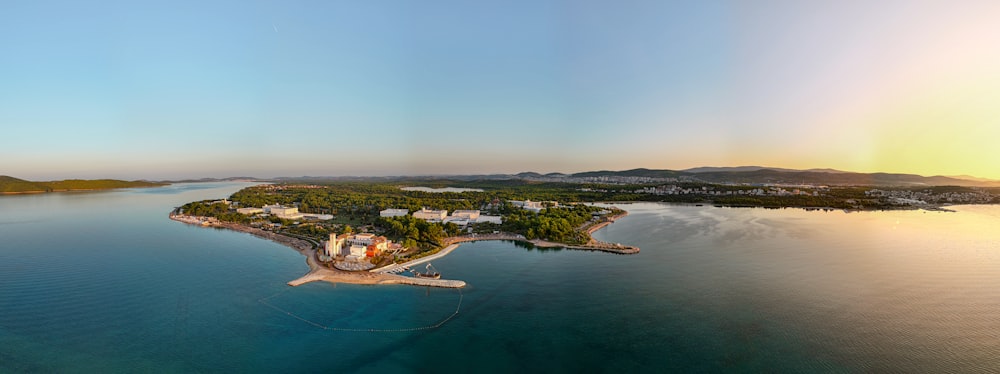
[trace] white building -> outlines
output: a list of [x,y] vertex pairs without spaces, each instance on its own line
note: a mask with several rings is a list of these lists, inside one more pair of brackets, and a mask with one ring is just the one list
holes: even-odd
[[277,204],[275,205],[266,205],[262,208],[264,212],[276,216],[280,218],[289,219],[298,219],[302,217],[302,214],[299,213],[297,207],[285,207]]
[[350,236],[346,234],[338,235],[334,233],[331,233],[325,247],[326,253],[328,256],[333,257],[344,254],[340,251],[345,247],[346,239]]
[[367,250],[367,246],[365,245],[360,245],[354,244],[356,245],[350,245],[349,249],[350,253],[348,256],[354,256],[358,258],[363,258],[365,257],[365,253]]
[[259,214],[264,212],[265,211],[261,208],[247,207],[249,208],[239,208],[238,207],[237,212],[242,214],[247,215]]
[[480,216],[480,210],[456,210],[452,212],[451,216],[459,218],[463,218],[471,222],[475,222]]
[[412,215],[414,218],[423,219],[429,222],[442,222],[447,216],[447,210],[429,210],[423,207],[421,210],[413,213]]
[[391,208],[380,211],[380,217],[394,217],[405,216],[409,214],[409,209],[395,209]]
[[522,201],[518,201],[512,200],[508,202],[510,202],[513,206],[532,211],[537,213],[546,208],[546,206],[554,207],[558,207],[558,202],[553,201],[541,202],[535,202],[528,200]]
[[375,235],[370,233],[360,233],[355,235],[347,237],[347,244],[354,245],[361,245],[366,246],[374,243]]
[[450,215],[443,219],[443,223],[454,223],[460,226],[465,226],[474,223],[488,223],[501,224],[503,219],[499,216],[495,216],[481,215],[480,210],[456,210]]
[[476,223],[485,223],[502,224],[502,217],[500,216],[481,215],[477,218]]
[[453,223],[460,226],[467,226],[470,222],[469,218],[452,216],[446,216],[442,221],[442,223]]
[[299,213],[303,219],[322,220],[329,220],[333,219],[333,215],[321,214],[303,213]]

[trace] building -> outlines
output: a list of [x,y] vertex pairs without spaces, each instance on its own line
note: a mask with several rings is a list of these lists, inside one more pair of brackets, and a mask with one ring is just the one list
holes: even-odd
[[239,208],[238,207],[237,212],[242,214],[247,215],[259,214],[264,212],[265,211],[261,208],[247,207],[249,208]]
[[384,218],[394,217],[405,216],[409,214],[409,209],[395,209],[391,208],[380,211],[380,217],[386,217]]
[[366,257],[371,258],[377,256],[382,252],[388,249],[387,245],[372,244],[368,246],[365,253]]
[[299,213],[297,207],[285,207],[277,204],[275,205],[266,205],[262,208],[264,213],[268,213],[277,217],[287,219],[298,219],[302,217],[302,214]]
[[469,219],[465,217],[447,216],[442,221],[442,223],[453,223],[460,226],[466,226],[470,223]]
[[328,256],[333,257],[340,255],[343,255],[342,250],[345,246],[346,240],[350,235],[346,234],[338,235],[334,233],[331,233],[325,247],[326,253]]
[[501,224],[503,219],[499,216],[495,216],[481,215],[480,210],[456,210],[450,215],[443,219],[443,223],[454,223],[460,226],[464,226],[475,223],[488,223]]
[[347,237],[347,244],[352,245],[361,245],[366,246],[373,243],[375,235],[370,233],[360,233],[355,235]]
[[367,246],[361,245],[350,245],[349,248],[349,255],[347,256],[353,256],[359,258],[364,258],[366,254],[367,248]]
[[477,218],[476,223],[485,223],[502,224],[502,217],[500,216],[481,215]]
[[529,200],[519,201],[512,200],[508,202],[510,202],[513,206],[532,211],[537,213],[546,208],[547,207],[558,207],[558,202],[553,201],[541,202],[533,202]]
[[421,210],[413,213],[412,215],[414,218],[423,219],[429,222],[442,222],[447,216],[447,210],[429,210],[423,207]]
[[303,219],[312,220],[329,220],[333,219],[333,215],[323,214],[301,213],[299,213]]
[[338,235],[334,234],[330,234],[330,239],[326,242],[325,251],[328,256],[333,257],[339,255],[347,257],[368,258],[374,257],[390,248],[391,241],[382,236],[377,236],[370,233],[360,233],[355,235],[345,234]]
[[475,222],[480,216],[480,210],[456,210],[452,212],[451,216],[465,219],[471,222]]

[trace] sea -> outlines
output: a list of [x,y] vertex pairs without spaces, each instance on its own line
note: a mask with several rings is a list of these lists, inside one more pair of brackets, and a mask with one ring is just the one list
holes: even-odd
[[224,198],[248,184],[203,183],[111,191],[0,196],[0,373],[245,373],[354,372],[369,373],[442,372],[790,372],[794,373],[923,372],[1000,372],[1000,206],[953,206],[954,212],[906,211],[856,212],[745,208],[640,203],[616,205],[631,214],[594,234],[597,239],[641,247],[639,255],[537,248],[509,242],[467,243],[432,265],[447,278],[467,281],[464,289],[312,283],[292,288],[285,283],[308,272],[304,257],[287,247],[241,233],[182,224],[168,219],[168,211],[189,201]]

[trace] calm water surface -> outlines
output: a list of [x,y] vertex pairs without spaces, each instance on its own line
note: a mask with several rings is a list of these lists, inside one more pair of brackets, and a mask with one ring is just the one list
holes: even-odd
[[[434,264],[447,278],[466,280],[470,285],[461,291],[400,286],[360,286],[317,283],[291,288],[284,283],[308,271],[303,258],[288,248],[244,234],[184,225],[165,218],[171,208],[193,200],[226,197],[244,184],[191,184],[152,189],[0,197],[0,372],[475,372],[554,371],[658,372],[669,371],[818,372],[997,372],[1000,357],[1000,206],[962,206],[954,213],[912,211],[854,213],[700,207],[652,204],[620,205],[632,214],[594,235],[599,239],[636,245],[643,251],[634,257],[580,251],[528,249],[504,242],[469,243]],[[407,329],[434,325],[453,313],[461,300],[460,313],[439,328],[407,332],[350,332],[323,330],[274,308],[323,326],[350,329]]]

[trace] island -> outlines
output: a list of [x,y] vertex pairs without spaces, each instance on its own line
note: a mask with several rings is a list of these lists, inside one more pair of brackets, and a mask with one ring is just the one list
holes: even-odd
[[38,182],[25,180],[8,176],[0,176],[0,194],[25,194],[55,192],[84,191],[105,190],[112,189],[158,187],[167,185],[167,183],[144,181],[127,181],[111,179],[99,179],[91,180],[73,179],[54,181],[48,181]]

